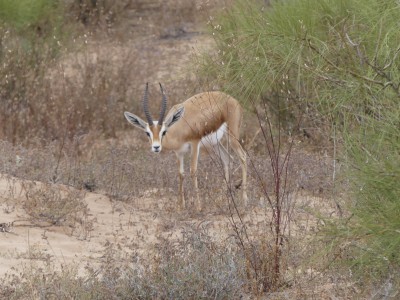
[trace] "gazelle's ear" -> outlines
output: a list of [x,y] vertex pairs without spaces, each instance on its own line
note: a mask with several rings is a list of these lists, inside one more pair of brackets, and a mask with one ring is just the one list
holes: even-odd
[[135,126],[143,130],[146,130],[147,126],[147,123],[137,116],[133,114],[128,112],[124,112],[124,115],[128,122]]
[[170,127],[179,120],[183,117],[185,108],[182,106],[181,106],[170,116],[168,118],[165,122],[165,126],[168,128]]

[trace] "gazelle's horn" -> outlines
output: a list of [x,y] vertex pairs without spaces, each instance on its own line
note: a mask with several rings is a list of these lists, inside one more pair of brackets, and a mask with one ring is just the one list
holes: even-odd
[[143,98],[143,109],[148,122],[149,126],[151,126],[153,125],[153,121],[151,116],[149,112],[148,105],[148,83],[146,83],[146,86]]
[[160,115],[158,123],[161,126],[163,122],[165,115],[167,107],[167,98],[163,90],[161,83],[159,83],[162,96],[162,100],[161,107]]

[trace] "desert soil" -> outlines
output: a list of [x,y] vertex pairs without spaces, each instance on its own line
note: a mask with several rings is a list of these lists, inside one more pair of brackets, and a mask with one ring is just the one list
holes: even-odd
[[[0,173],[0,248],[0,276],[10,272],[18,272],[22,266],[28,267],[33,263],[45,263],[49,261],[60,267],[64,265],[76,265],[82,273],[87,265],[93,266],[100,265],[107,247],[112,244],[118,246],[122,254],[121,259],[136,253],[147,256],[164,237],[173,240],[180,237],[183,228],[193,226],[206,226],[211,234],[221,238],[232,236],[229,215],[216,210],[199,213],[187,210],[178,213],[175,200],[168,196],[163,197],[163,192],[155,187],[143,192],[141,197],[130,202],[114,201],[100,191],[92,192],[84,192],[84,200],[88,209],[83,218],[72,224],[53,224],[32,218],[25,210],[24,203],[28,189],[33,185],[40,187],[44,183],[36,182],[28,182]],[[167,39],[147,43],[147,54],[141,53],[140,61],[158,54],[157,47],[162,46],[164,50],[159,54],[165,57],[157,67],[157,73],[143,74],[143,83],[149,78],[153,83],[169,77],[173,81],[179,81],[180,76],[194,76],[194,74],[187,75],[187,65],[191,56],[212,47],[212,40],[202,34],[171,40]],[[295,202],[291,235],[301,237],[309,236],[309,232],[316,228],[318,222],[307,212],[314,209],[329,215],[335,212],[335,204],[322,198],[298,194],[291,196]],[[82,56],[94,61],[108,57],[114,65],[119,65],[125,62],[120,59],[134,47],[140,54],[141,47],[102,45],[93,44],[92,48]],[[265,224],[271,212],[257,203],[246,211],[245,222],[256,231]],[[73,65],[68,66],[69,58],[67,56],[64,76],[73,78],[77,75]],[[71,187],[56,185],[62,193],[70,191]],[[162,188],[176,190],[176,186]],[[304,271],[311,277],[313,272]],[[110,48],[114,54],[110,57]]]
[[[159,197],[160,193],[155,188],[144,192],[143,196],[129,204],[118,201],[113,201],[108,197],[99,193],[86,192],[84,198],[88,210],[82,221],[73,224],[55,225],[48,222],[32,218],[24,209],[25,194],[32,183],[8,176],[2,175],[0,179],[0,220],[3,230],[0,234],[0,276],[34,262],[41,262],[50,261],[59,266],[70,264],[78,265],[82,273],[86,265],[95,265],[101,261],[105,249],[110,243],[118,246],[127,258],[134,252],[141,255],[151,252],[162,238],[167,238],[173,240],[179,238],[182,229],[191,226],[207,226],[211,234],[219,238],[227,237],[232,233],[228,214],[182,212],[177,218],[177,209],[171,199]],[[302,235],[316,227],[316,221],[306,211],[310,209],[325,210],[328,215],[335,209],[321,198],[306,196],[296,195],[296,206],[294,211],[295,221],[292,225],[292,235]],[[254,206],[245,213],[245,222],[256,231],[258,226],[265,224],[265,218],[269,219],[269,210]],[[61,192],[66,192],[73,188],[61,185],[57,185]],[[34,182],[35,188],[40,188],[44,183]]]

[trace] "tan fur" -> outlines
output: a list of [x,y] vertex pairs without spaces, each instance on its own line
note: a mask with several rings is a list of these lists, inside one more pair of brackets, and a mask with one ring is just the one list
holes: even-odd
[[221,158],[223,162],[226,180],[229,180],[229,172],[228,167],[230,156],[226,149],[221,145],[215,145],[203,144],[202,138],[216,131],[225,123],[227,124],[228,143],[233,149],[239,157],[242,168],[242,179],[243,199],[246,205],[247,199],[247,172],[246,155],[239,142],[239,135],[243,111],[238,101],[232,97],[222,92],[206,92],[195,95],[182,103],[178,104],[171,108],[164,120],[168,120],[179,108],[184,107],[184,114],[179,120],[168,129],[164,137],[160,136],[162,129],[162,124],[155,124],[149,127],[153,135],[153,142],[158,142],[161,140],[162,149],[171,150],[176,153],[178,160],[180,184],[179,188],[180,198],[180,206],[185,207],[183,184],[184,177],[183,166],[184,145],[190,144],[191,152],[191,166],[190,171],[196,193],[198,207],[200,208],[200,202],[198,196],[197,173],[197,166],[200,147],[219,147],[216,153],[221,153]]
[[239,138],[239,133],[242,116],[242,109],[237,100],[228,95],[221,92],[205,92],[194,96],[182,103],[174,106],[167,115],[166,120],[171,113],[175,112],[177,108],[181,106],[185,107],[185,111],[183,117],[175,124],[171,127],[162,142],[163,147],[170,150],[176,150],[180,149],[181,145],[186,142],[199,140],[206,135],[216,131],[223,123],[227,123],[229,130],[233,137]]

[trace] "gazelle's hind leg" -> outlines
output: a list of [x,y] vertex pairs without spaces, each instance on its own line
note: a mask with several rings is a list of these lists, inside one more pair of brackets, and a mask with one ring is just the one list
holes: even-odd
[[247,190],[247,169],[246,154],[239,142],[235,137],[230,137],[229,140],[230,145],[234,150],[240,159],[242,171],[242,198],[245,206],[247,206],[248,201]]
[[242,110],[239,104],[237,103],[235,108],[232,110],[228,116],[227,125],[228,123],[228,130],[227,134],[228,142],[238,156],[240,160],[242,171],[242,198],[245,206],[247,206],[248,199],[247,194],[247,170],[246,153],[242,147],[239,141],[240,130],[242,118]]
[[230,180],[229,167],[229,163],[231,158],[229,153],[225,147],[220,143],[217,144],[212,146],[212,148],[213,154],[217,155],[221,160],[223,165],[225,178],[227,184],[229,184]]
[[201,204],[199,196],[198,186],[197,175],[197,168],[199,155],[200,145],[200,141],[195,141],[197,142],[192,142],[191,147],[191,166],[190,171],[195,191],[195,197],[196,205],[198,210],[201,210]]

